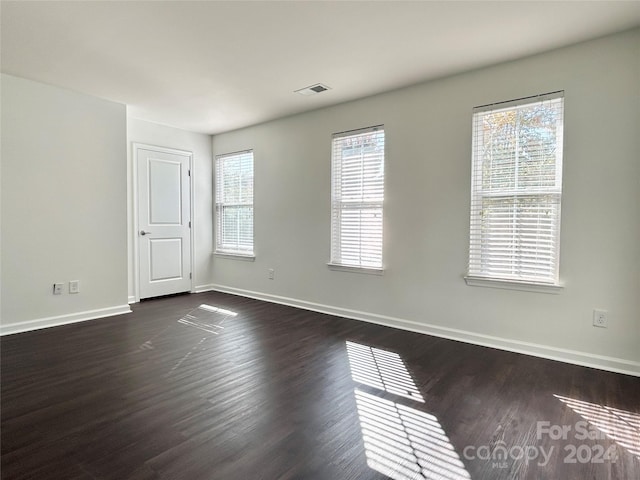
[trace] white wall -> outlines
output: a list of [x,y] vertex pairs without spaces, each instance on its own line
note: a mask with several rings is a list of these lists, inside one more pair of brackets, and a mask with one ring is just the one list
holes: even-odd
[[[2,307],[0,322],[4,333],[127,312],[126,167],[126,108],[122,105],[7,75],[1,75],[1,89],[2,225]],[[80,294],[52,295],[53,282],[64,282],[68,286],[68,280],[80,280]]]
[[[640,373],[640,110],[640,30],[633,31],[503,64],[213,137],[213,155],[251,148],[255,151],[255,263],[215,257],[211,288],[283,302],[421,331],[621,371]],[[463,278],[467,263],[470,195],[471,113],[474,106],[558,90],[565,90],[565,151],[560,274],[566,288],[558,295],[466,286]],[[384,276],[329,271],[330,143],[331,133],[384,123],[387,149],[386,170]],[[609,329],[592,327],[592,309],[601,308],[609,311]],[[275,268],[275,280],[267,279],[267,268]]]
[[128,237],[129,253],[129,300],[133,301],[134,294],[133,285],[134,274],[133,251],[133,244],[135,234],[132,197],[133,188],[132,181],[132,167],[133,143],[139,143],[193,152],[193,166],[192,173],[194,192],[194,216],[192,223],[194,234],[194,282],[195,290],[200,290],[201,286],[209,284],[212,275],[211,264],[213,226],[212,201],[212,155],[211,136],[178,129],[133,118],[128,118],[127,126],[129,167],[128,199],[129,211],[129,233]]

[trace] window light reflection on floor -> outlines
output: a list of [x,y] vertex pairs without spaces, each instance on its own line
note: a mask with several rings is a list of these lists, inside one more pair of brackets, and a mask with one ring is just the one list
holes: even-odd
[[206,304],[202,304],[198,307],[198,309],[210,312],[217,313],[222,314],[220,315],[230,316],[234,317],[237,316],[237,313],[226,309],[224,309]]
[[591,403],[554,394],[556,398],[568,406],[582,417],[594,427],[601,431],[609,438],[627,450],[635,456],[640,457],[640,415],[629,411]]
[[200,306],[192,310],[179,320],[178,323],[191,327],[199,329],[203,331],[217,335],[225,328],[222,325],[227,318],[237,316],[236,312],[205,304],[201,304]]
[[[237,316],[236,312],[205,304],[202,304],[194,309],[178,320],[178,323],[186,326],[195,328],[202,331],[216,335],[220,334],[224,328],[223,324],[227,318]],[[202,348],[204,342],[211,337],[205,336],[188,352],[178,361],[168,373],[168,376],[172,374],[193,354],[200,348]]]
[[202,345],[207,339],[207,337],[204,337],[188,352],[179,360],[176,363],[166,375],[166,376],[170,376]]

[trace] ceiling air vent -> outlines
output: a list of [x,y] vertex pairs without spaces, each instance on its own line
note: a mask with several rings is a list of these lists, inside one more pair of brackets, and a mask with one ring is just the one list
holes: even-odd
[[315,84],[295,91],[295,93],[297,93],[306,96],[312,95],[326,91],[330,89],[331,88],[327,86],[322,84]]

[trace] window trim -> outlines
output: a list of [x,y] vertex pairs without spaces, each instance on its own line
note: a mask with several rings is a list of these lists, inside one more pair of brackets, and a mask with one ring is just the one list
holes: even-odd
[[384,266],[380,268],[370,267],[366,267],[352,266],[333,263],[330,262],[326,264],[330,270],[347,272],[364,274],[377,275],[384,275]]
[[464,278],[466,285],[477,287],[485,287],[503,289],[522,291],[553,294],[560,294],[564,289],[564,284],[560,283],[556,284],[536,282],[529,281],[525,282],[520,281],[499,279],[494,278],[469,275],[465,275]]
[[255,261],[255,254],[251,255],[237,254],[218,251],[214,251],[213,253],[216,257],[232,259],[246,261]]
[[384,262],[384,196],[386,173],[383,177],[383,198],[381,202],[360,202],[364,206],[369,205],[373,208],[379,204],[379,207],[382,211],[382,222],[381,251],[381,262],[380,266],[357,265],[341,263],[334,258],[334,240],[336,236],[334,228],[336,227],[334,220],[335,195],[334,170],[336,161],[334,157],[334,153],[335,141],[343,138],[381,131],[384,136],[384,145],[382,154],[383,164],[383,168],[386,168],[386,133],[384,124],[380,124],[372,126],[339,132],[331,135],[331,166],[330,177],[331,181],[330,190],[330,259],[327,265],[330,270],[337,271],[377,275],[382,275],[385,269]]
[[[471,175],[470,218],[468,261],[467,273],[464,277],[466,285],[558,294],[564,289],[560,276],[560,256],[561,212],[563,192],[564,142],[564,90],[480,106],[473,109],[472,124],[472,152]],[[477,121],[476,116],[485,112],[509,110],[536,104],[546,101],[561,101],[561,116],[560,123],[556,128],[556,145],[560,147],[556,153],[560,160],[555,166],[555,175],[556,187],[530,187],[524,190],[505,191],[494,194],[477,191],[478,176],[481,166],[477,162],[476,145],[478,138],[476,131]],[[472,253],[481,253],[481,247],[474,243],[473,237],[474,233],[478,234],[481,226],[475,224],[474,214],[477,201],[494,196],[497,198],[504,197],[514,198],[532,196],[541,196],[546,194],[558,197],[557,206],[557,221],[554,225],[555,231],[555,260],[553,281],[538,280],[524,277],[520,279],[493,275],[482,275],[480,270],[472,271]]]
[[[214,197],[214,225],[215,229],[214,236],[214,256],[240,260],[251,261],[255,260],[255,234],[254,230],[255,224],[255,193],[253,190],[255,187],[255,172],[254,149],[248,149],[216,155],[214,161],[214,184],[215,188]],[[246,202],[230,204],[224,204],[218,201],[218,197],[219,161],[231,157],[239,157],[245,154],[251,154],[251,165],[253,177],[252,179],[252,199],[251,203]],[[237,206],[235,207],[247,206],[251,206],[251,228],[252,226],[251,250],[234,250],[225,248],[221,248],[219,243],[221,206]]]

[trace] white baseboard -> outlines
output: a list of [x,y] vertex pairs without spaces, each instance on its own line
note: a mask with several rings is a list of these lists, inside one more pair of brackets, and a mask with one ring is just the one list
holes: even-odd
[[193,292],[194,293],[201,293],[214,290],[216,286],[217,285],[210,284],[206,285],[195,286]]
[[74,323],[100,318],[130,313],[132,309],[127,305],[116,306],[64,315],[48,317],[22,322],[0,325],[0,335],[7,335],[35,330]]
[[212,290],[300,308],[318,312],[377,324],[483,346],[589,367],[609,371],[636,376],[640,376],[640,363],[624,359],[592,354],[584,352],[554,347],[487,335],[456,329],[421,323],[403,319],[315,303],[297,299],[241,289],[221,285],[212,284],[203,287],[202,292]]
[[129,296],[128,299],[128,304],[131,304],[136,303],[136,297],[134,296]]

